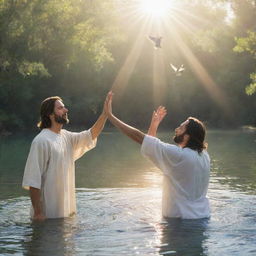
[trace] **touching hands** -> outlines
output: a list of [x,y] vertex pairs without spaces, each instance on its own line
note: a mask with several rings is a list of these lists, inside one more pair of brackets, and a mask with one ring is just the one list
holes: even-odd
[[113,92],[111,91],[107,94],[106,99],[104,105],[104,111],[108,117],[112,115],[112,104]]

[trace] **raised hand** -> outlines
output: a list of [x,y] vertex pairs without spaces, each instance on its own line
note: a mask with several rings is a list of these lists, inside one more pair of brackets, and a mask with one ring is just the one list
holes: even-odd
[[167,112],[166,108],[162,106],[159,106],[156,111],[153,112],[152,117],[151,123],[153,122],[154,124],[159,125],[164,118],[166,116]]
[[150,126],[148,132],[148,134],[152,136],[156,136],[156,133],[159,125],[163,119],[166,115],[167,114],[167,110],[163,106],[159,106],[156,111],[153,112]]
[[142,144],[145,134],[139,130],[127,124],[116,117],[112,112],[112,102],[113,94],[111,90],[107,95],[104,105],[104,111],[107,115],[110,122],[122,132],[127,136],[136,142],[140,144]]
[[107,95],[105,100],[104,107],[104,112],[108,115],[106,116],[112,115],[112,103],[113,93],[111,90]]

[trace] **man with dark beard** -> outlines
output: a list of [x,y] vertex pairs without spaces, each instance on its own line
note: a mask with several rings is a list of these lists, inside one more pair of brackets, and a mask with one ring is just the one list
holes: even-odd
[[210,217],[210,210],[208,198],[206,196],[208,188],[210,171],[210,159],[206,150],[205,137],[205,128],[202,122],[195,118],[190,117],[177,128],[175,130],[174,141],[179,145],[165,143],[155,137],[159,125],[167,113],[165,108],[160,106],[153,114],[149,130],[147,135],[137,129],[126,124],[113,115],[112,110],[112,101],[113,93],[109,92],[104,105],[104,109],[113,125],[119,129],[126,135],[138,143],[142,145],[141,150],[142,154],[150,159],[164,174],[163,182],[162,205],[162,213],[164,217],[171,218],[194,219],[206,218]]
[[22,186],[26,189],[29,189],[32,204],[31,211],[31,217],[35,220],[43,220],[46,218],[59,218],[68,217],[76,213],[75,186],[75,161],[88,151],[96,146],[97,138],[101,132],[107,119],[106,113],[103,111],[102,113],[91,129],[83,131],[79,133],[69,132],[61,127],[69,122],[67,114],[68,110],[64,105],[62,99],[57,96],[46,98],[41,104],[40,117],[40,122],[37,124],[41,131],[34,139],[32,143],[26,164],[24,174]]

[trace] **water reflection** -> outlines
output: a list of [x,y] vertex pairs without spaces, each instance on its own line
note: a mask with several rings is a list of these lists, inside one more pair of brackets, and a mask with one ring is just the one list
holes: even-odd
[[215,183],[211,183],[209,194],[211,201],[212,213],[211,219],[195,220],[166,219],[161,221],[161,190],[157,188],[80,189],[77,194],[78,212],[77,217],[58,220],[48,220],[43,223],[31,223],[29,219],[29,213],[30,199],[25,197],[0,202],[0,255],[88,255],[103,256],[136,255],[147,256],[151,255],[202,256],[223,255],[227,256],[240,255],[254,256],[256,240],[255,233],[256,214],[255,195],[242,194],[237,191],[230,191],[228,185],[222,186],[215,179]]
[[161,240],[161,244],[159,252],[161,255],[192,256],[207,255],[203,252],[205,251],[204,242],[207,238],[205,234],[206,229],[208,225],[208,219],[192,220],[170,219],[166,219],[159,225]]
[[233,189],[241,191],[248,192],[255,194],[256,184],[256,178],[255,174],[256,170],[256,139],[256,133],[246,133],[238,130],[234,131],[208,131],[209,152],[212,160],[212,174],[218,177],[218,181],[222,184],[228,184]]
[[[141,155],[140,150],[140,146],[116,131],[112,133],[103,133],[99,140],[96,148],[90,151],[83,157],[76,162],[76,188],[102,188],[135,187],[139,188],[146,187],[161,187],[160,180],[161,172],[154,167],[152,163]],[[255,174],[256,170],[256,133],[245,133],[239,130],[235,131],[209,130],[207,134],[208,149],[212,160],[212,174],[221,178],[219,182],[223,184],[228,184],[236,190],[248,191],[255,194],[256,188],[256,178]],[[23,195],[27,195],[26,191],[22,190],[21,185],[25,163],[31,142],[32,138],[21,137],[9,139],[0,143],[0,199],[13,198]],[[170,133],[163,132],[158,135],[166,142],[170,142]],[[155,178],[151,177],[155,174]]]
[[60,219],[55,219],[47,220],[43,222],[33,222],[31,225],[31,230],[25,234],[24,242],[23,246],[24,250],[24,255],[56,255],[54,256],[63,255],[74,255],[75,250],[74,235],[76,228],[76,217]]
[[[9,141],[0,146],[0,255],[95,255],[99,256],[130,255],[180,255],[184,256],[215,255],[256,255],[255,247],[256,241],[255,233],[256,213],[255,197],[256,185],[256,143],[254,134],[245,134],[238,131],[234,132],[214,131],[208,133],[209,150],[212,160],[212,173],[208,196],[211,202],[212,214],[210,221],[206,220],[197,221],[172,219],[161,222],[161,172],[154,167],[151,162],[141,156],[139,146],[122,135],[116,133],[102,134],[97,147],[76,163],[76,181],[77,197],[78,214],[76,218],[57,220],[49,220],[43,223],[30,223],[29,218],[30,201],[27,191],[23,191],[20,184],[27,155],[31,140],[24,139]],[[162,133],[160,137],[169,142],[169,133]]]

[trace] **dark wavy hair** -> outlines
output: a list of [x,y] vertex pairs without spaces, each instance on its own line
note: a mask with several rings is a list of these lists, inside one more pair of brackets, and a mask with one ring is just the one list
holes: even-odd
[[188,143],[187,142],[186,147],[190,148],[197,151],[200,153],[205,149],[207,148],[207,143],[205,143],[205,139],[206,129],[203,123],[199,120],[193,117],[189,117],[187,120],[189,121],[187,125],[186,126],[186,132],[184,132],[190,136]]
[[58,96],[51,96],[53,97],[46,98],[46,99],[42,101],[40,111],[40,120],[37,125],[37,127],[41,130],[45,128],[50,128],[51,126],[51,121],[49,117],[49,115],[50,115],[54,112],[55,102],[58,100],[62,101],[62,99]]

